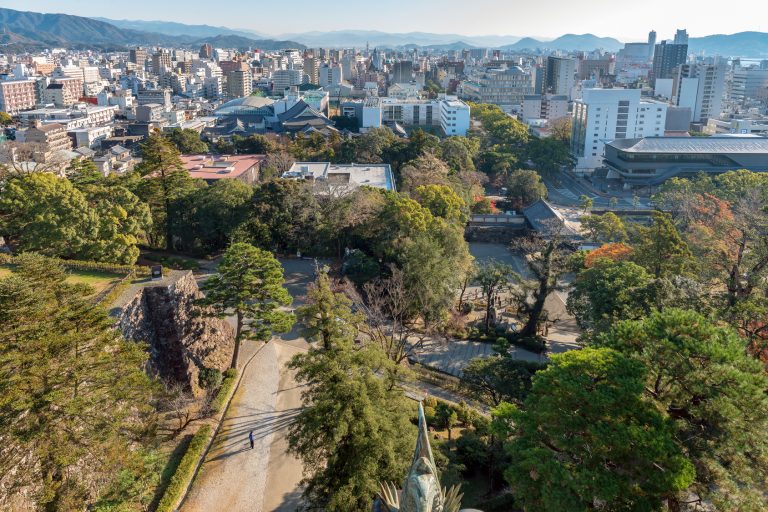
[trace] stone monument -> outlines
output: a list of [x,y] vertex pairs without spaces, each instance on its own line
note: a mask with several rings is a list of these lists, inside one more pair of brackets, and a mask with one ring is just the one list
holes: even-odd
[[463,496],[460,492],[460,486],[456,485],[447,490],[440,485],[438,475],[430,445],[424,410],[420,402],[418,408],[418,436],[412,464],[403,484],[402,491],[399,491],[393,483],[389,482],[382,483],[379,495],[379,509],[383,512],[459,512],[461,500]]

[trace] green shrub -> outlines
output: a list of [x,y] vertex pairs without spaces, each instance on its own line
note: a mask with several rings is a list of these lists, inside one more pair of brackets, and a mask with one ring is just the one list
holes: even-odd
[[432,396],[426,396],[424,400],[424,406],[427,407],[432,407],[432,408],[436,407],[438,402],[436,398]]
[[224,378],[215,396],[210,405],[211,410],[214,414],[222,411],[228,400],[237,379],[237,370],[230,368],[224,374]]
[[508,337],[509,342],[518,347],[540,354],[546,352],[546,344],[541,338],[535,337],[521,337],[514,335]]
[[435,426],[436,418],[436,411],[434,407],[430,406],[425,406],[424,409],[425,418],[428,426]]
[[221,371],[215,368],[202,368],[198,375],[198,384],[201,388],[206,389],[214,389],[218,388],[221,384],[223,379]]
[[210,425],[203,425],[193,437],[188,447],[168,485],[157,507],[156,512],[173,512],[182,496],[191,482],[199,462],[207,446],[210,439],[212,430]]

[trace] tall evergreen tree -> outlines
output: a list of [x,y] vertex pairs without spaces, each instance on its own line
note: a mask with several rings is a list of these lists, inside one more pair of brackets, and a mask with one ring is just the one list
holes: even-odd
[[[409,421],[409,407],[400,388],[387,386],[377,372],[390,363],[378,345],[370,343],[358,347],[354,342],[354,333],[347,300],[338,294],[328,293],[322,275],[315,289],[323,293],[312,293],[301,315],[306,319],[313,319],[309,328],[322,337],[323,343],[313,347],[305,354],[298,354],[288,365],[297,372],[297,380],[306,385],[303,395],[304,407],[291,425],[289,431],[289,449],[302,460],[305,470],[305,497],[313,507],[331,512],[370,511],[380,481],[398,481],[404,477],[415,436]],[[332,316],[336,322],[348,324],[331,328],[328,321]]]
[[274,332],[288,332],[295,321],[293,315],[279,309],[292,303],[292,298],[284,286],[283,268],[271,253],[244,243],[236,243],[228,248],[218,268],[218,273],[209,278],[202,287],[205,295],[200,304],[210,306],[214,315],[224,317],[233,314],[237,317],[236,336],[231,368],[236,368],[242,339],[268,341]]
[[43,256],[26,254],[18,257],[14,275],[0,280],[0,440],[0,494],[32,489],[35,502],[40,510],[82,510],[96,499],[122,472],[142,465],[138,449],[153,433],[153,385],[143,370],[148,355],[140,344],[124,340],[113,328],[113,323],[102,308],[93,306],[86,298],[90,291],[87,286],[66,284],[64,270]]
[[[172,213],[171,205],[175,199],[192,190],[196,187],[182,163],[179,152],[175,145],[158,131],[154,131],[141,146],[142,161],[137,169],[140,174],[146,178],[139,185],[138,193],[149,205],[152,212],[153,222],[164,240],[164,246],[166,250],[172,249],[172,223],[170,217]],[[154,240],[156,245],[160,240]],[[204,186],[204,181],[199,184]]]

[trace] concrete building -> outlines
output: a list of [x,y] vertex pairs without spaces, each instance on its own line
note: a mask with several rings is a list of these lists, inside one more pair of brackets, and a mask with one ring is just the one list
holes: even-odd
[[236,98],[249,96],[252,92],[253,84],[253,79],[250,70],[234,70],[225,73],[226,81],[226,96],[230,98]]
[[144,105],[140,105],[136,107],[136,121],[143,123],[161,122],[164,118],[163,113],[165,110],[163,106],[159,104],[146,104]]
[[143,70],[146,64],[148,54],[146,49],[138,47],[133,49],[129,50],[129,62],[136,64],[139,69]]
[[189,173],[190,177],[202,179],[210,184],[223,179],[235,179],[251,185],[258,181],[261,166],[266,160],[266,155],[181,155],[182,163]]
[[656,45],[654,53],[652,74],[653,80],[661,78],[672,78],[674,70],[681,64],[685,64],[687,58],[688,44],[668,44],[666,40],[661,43]]
[[213,55],[213,50],[212,46],[208,43],[204,43],[201,47],[198,54],[201,59],[212,59]]
[[605,165],[609,171],[608,177],[623,179],[626,187],[657,185],[673,177],[690,177],[702,172],[717,174],[733,170],[745,169],[757,172],[768,172],[768,138],[753,136],[715,136],[711,137],[679,137],[645,138],[614,140],[605,145]]
[[675,71],[673,83],[672,103],[680,107],[689,107],[692,112],[691,122],[702,123],[706,124],[709,118],[718,118],[722,110],[722,102],[725,86],[726,64],[724,60],[714,64],[682,64]]
[[73,147],[77,148],[82,147],[87,147],[93,149],[97,149],[101,147],[102,141],[110,137],[114,134],[114,128],[111,126],[95,126],[75,129],[67,132],[73,142]]
[[48,163],[62,158],[62,152],[69,152],[72,148],[72,143],[64,126],[56,123],[48,124],[43,124],[37,121],[34,125],[22,131],[17,131],[17,139],[21,142],[33,144],[36,146],[34,150],[34,160],[40,163]]
[[521,105],[525,95],[534,94],[534,86],[531,74],[516,66],[509,68],[491,68],[472,73],[467,81],[461,83],[459,96],[460,98],[482,103],[490,103],[509,108],[515,105]]
[[590,173],[602,165],[603,150],[606,142],[618,139],[648,137],[655,136],[660,137],[664,135],[666,119],[667,103],[651,101],[642,101],[640,89],[584,89],[581,100],[575,101],[573,106],[571,152],[577,160],[576,168],[577,172]]
[[447,136],[458,135],[466,135],[470,124],[470,108],[467,104],[453,96],[442,96],[437,99],[427,99],[423,100],[369,97],[361,101],[349,101],[341,104],[341,114],[350,117],[356,117],[359,121],[360,130],[364,132],[384,124],[397,125],[406,127],[440,128]]
[[525,122],[536,119],[542,119],[550,121],[564,117],[568,115],[568,97],[565,95],[526,95],[523,100],[522,109],[522,117]]
[[575,83],[576,69],[576,62],[574,59],[548,56],[545,64],[542,68],[542,88],[541,93],[550,93],[556,95],[565,95],[571,97],[573,88]]
[[[303,82],[303,71],[298,69],[283,69],[275,71],[272,75],[273,93],[278,94],[282,94],[288,87],[301,85]],[[322,67],[320,71],[322,72]]]
[[159,50],[152,55],[152,74],[159,75],[163,73],[172,69],[172,60],[170,52],[164,49]]
[[396,187],[393,173],[389,164],[334,164],[327,162],[295,162],[289,170],[284,173],[281,178],[303,180],[313,183],[315,194],[332,194],[339,195],[350,191],[361,186],[380,188],[391,191],[395,191]]
[[10,80],[0,81],[0,110],[13,115],[25,110],[32,109],[37,105],[36,82],[33,80],[25,79],[23,80]]
[[319,68],[318,77],[318,82],[315,82],[322,87],[336,86],[342,83],[342,68],[340,64],[324,64]]
[[752,68],[740,68],[734,69],[729,93],[731,100],[743,105],[750,100],[768,101],[768,69],[754,67]]
[[466,136],[470,123],[470,107],[465,103],[457,99],[444,99],[439,101],[440,113],[440,125],[444,133],[448,136]]
[[171,108],[172,104],[172,90],[167,88],[163,89],[143,89],[138,92],[137,97],[137,105],[158,104],[163,105],[164,108]]

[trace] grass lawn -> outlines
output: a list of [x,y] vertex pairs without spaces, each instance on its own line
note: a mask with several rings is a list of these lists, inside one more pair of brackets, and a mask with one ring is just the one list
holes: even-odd
[[[98,294],[116,281],[122,278],[124,275],[109,272],[99,271],[74,270],[70,272],[66,282],[77,284],[86,283],[94,289],[94,294]],[[11,266],[0,266],[0,278],[9,276],[12,272]]]

